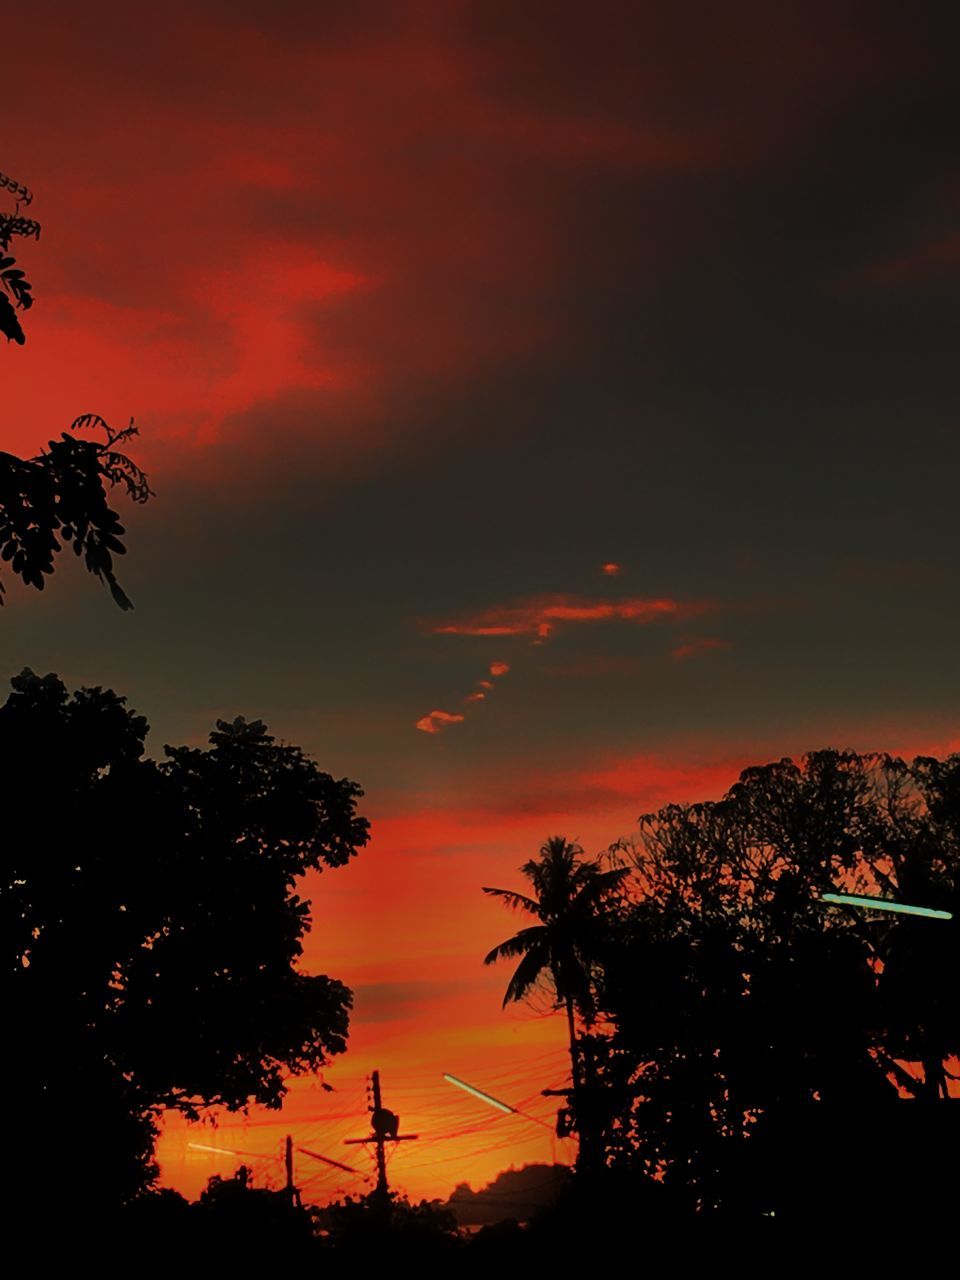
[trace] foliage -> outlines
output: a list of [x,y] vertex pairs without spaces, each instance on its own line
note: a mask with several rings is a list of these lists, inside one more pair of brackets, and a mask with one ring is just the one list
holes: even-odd
[[582,847],[556,835],[542,845],[537,859],[528,860],[520,869],[532,885],[534,897],[507,890],[485,887],[484,892],[502,899],[510,906],[535,917],[539,923],[523,929],[490,951],[483,962],[488,965],[504,958],[521,958],[505,993],[503,1005],[525,998],[545,976],[553,983],[557,1006],[566,1008],[571,1065],[570,1105],[558,1116],[558,1132],[565,1134],[575,1127],[579,1133],[578,1169],[594,1168],[599,1158],[596,1117],[597,1093],[591,1054],[586,1051],[589,1042],[577,1034],[576,1013],[589,1026],[595,1018],[594,984],[598,949],[611,897],[618,892],[628,873],[624,867],[603,871],[598,860],[585,859]]
[[642,1166],[648,1174],[685,1190],[698,1209],[727,1208],[770,1191],[757,1185],[756,1156],[784,1119],[816,1104],[850,1115],[894,1104],[899,1091],[921,1099],[944,1097],[947,1059],[960,1051],[960,1016],[952,988],[958,950],[958,923],[826,907],[820,895],[831,888],[882,896],[958,911],[960,904],[960,757],[906,763],[888,756],[825,751],[748,770],[719,803],[667,807],[640,819],[640,839],[626,853],[635,875],[636,893],[607,929],[598,1004],[615,1029],[603,1042],[602,1076],[616,1105],[604,1135],[608,1163]]
[[[53,572],[54,556],[69,542],[88,570],[107,585],[118,607],[127,610],[133,606],[116,579],[112,556],[124,553],[124,528],[108,500],[108,492],[119,484],[134,502],[143,503],[152,495],[145,474],[118,447],[138,433],[132,424],[116,432],[97,414],[84,414],[71,423],[71,433],[90,428],[104,431],[105,440],[83,440],[65,432],[37,457],[25,459],[0,451],[0,556],[26,584],[43,590],[45,577]],[[18,313],[33,306],[32,286],[7,250],[14,236],[39,238],[40,225],[20,212],[33,198],[24,186],[0,172],[0,189],[11,190],[17,203],[14,213],[0,213],[0,333],[22,345],[25,340]],[[5,589],[0,581],[0,605]]]
[[218,722],[208,748],[168,748],[162,763],[143,756],[147,723],[109,689],[81,689],[70,695],[57,675],[39,677],[27,670],[13,680],[13,693],[0,709],[0,772],[5,784],[0,916],[6,955],[0,980],[8,1037],[19,1050],[5,1062],[7,1095],[18,1103],[9,1140],[37,1174],[64,1139],[67,1115],[70,1142],[81,1144],[104,1199],[125,1197],[151,1181],[150,1152],[157,1108],[174,1107],[193,1117],[214,1104],[236,1110],[253,1101],[276,1108],[284,1095],[286,1075],[314,1071],[345,1048],[351,995],[335,978],[307,975],[298,966],[310,911],[295,889],[304,871],[343,866],[368,839],[368,823],[355,812],[360,787],[322,772],[298,747],[278,744],[259,721]]
[[[25,583],[43,590],[45,576],[53,573],[54,559],[66,542],[83,561],[88,571],[107,584],[116,603],[125,610],[133,607],[114,575],[113,555],[126,553],[122,538],[124,528],[108,501],[108,490],[120,485],[134,502],[143,503],[152,495],[145,475],[117,446],[138,433],[133,425],[116,432],[100,416],[88,414],[75,420],[70,431],[92,428],[105,431],[105,441],[82,440],[65,432],[37,457],[26,460],[0,452],[0,556]],[[3,586],[0,582],[0,603],[3,603]]]
[[395,1192],[389,1192],[386,1200],[375,1190],[363,1197],[347,1197],[326,1207],[321,1214],[321,1220],[327,1231],[329,1245],[338,1252],[363,1258],[396,1257],[430,1258],[447,1255],[459,1245],[460,1239],[455,1215],[439,1201],[421,1201],[417,1205]]
[[212,1177],[193,1209],[193,1231],[197,1244],[213,1246],[221,1259],[225,1247],[233,1259],[249,1265],[253,1256],[270,1255],[275,1259],[281,1251],[284,1257],[313,1257],[316,1238],[311,1213],[294,1202],[286,1193],[252,1186],[249,1168],[241,1167],[233,1178]]
[[588,1019],[593,1012],[591,943],[596,939],[604,901],[619,888],[627,873],[622,869],[603,871],[598,862],[584,859],[583,848],[556,835],[542,844],[538,858],[527,861],[520,869],[534,889],[532,898],[510,890],[484,887],[484,892],[502,899],[507,905],[535,917],[539,923],[523,929],[488,953],[483,962],[490,965],[500,959],[521,959],[504,996],[503,1006],[522,999],[545,976],[552,979],[558,1002],[571,1001]]
[[0,298],[0,333],[23,346],[25,337],[16,311],[27,311],[33,304],[31,285],[26,279],[23,270],[17,267],[15,259],[8,254],[11,239],[17,236],[39,239],[40,225],[21,213],[21,208],[32,203],[32,195],[26,187],[0,172],[0,189],[11,191],[15,200],[15,210],[10,213],[0,212]]

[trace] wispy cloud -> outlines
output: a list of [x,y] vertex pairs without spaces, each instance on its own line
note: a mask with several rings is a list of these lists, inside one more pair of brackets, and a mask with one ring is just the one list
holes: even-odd
[[687,618],[703,610],[705,605],[664,598],[630,597],[615,600],[591,598],[561,594],[550,594],[507,605],[497,605],[465,617],[433,625],[430,630],[435,634],[498,637],[530,635],[538,642],[547,639],[559,625],[587,624],[615,621],[631,621],[642,625],[664,618]]
[[[489,664],[489,673],[494,679],[483,678],[478,681],[475,689],[464,697],[463,702],[467,705],[485,701],[495,686],[494,680],[501,678],[510,671],[509,664],[503,661],[495,661]],[[462,714],[453,714],[438,710],[434,710],[416,722],[416,728],[426,733],[435,734],[452,724],[464,722],[466,717]]]
[[710,652],[727,649],[730,647],[729,642],[714,637],[698,637],[682,642],[671,649],[671,657],[676,660],[681,661],[702,656]]
[[908,284],[937,277],[960,268],[960,232],[949,236],[888,261],[877,263],[850,277],[849,282],[854,285],[874,286]]
[[422,732],[429,734],[438,734],[449,726],[463,722],[465,718],[463,714],[447,712],[439,709],[435,709],[417,721],[415,727]]
[[[558,627],[617,622],[645,625],[661,620],[682,621],[707,611],[707,602],[681,601],[665,597],[642,597],[602,598],[556,593],[489,607],[457,619],[429,624],[430,634],[476,637],[530,637],[534,645],[543,645]],[[501,659],[489,663],[488,674],[492,679],[482,678],[462,701],[468,706],[486,701],[496,682],[510,671],[510,664]],[[670,652],[675,661],[690,658],[727,645],[725,641],[698,637],[677,642]],[[434,711],[417,722],[417,729],[434,734],[454,720],[461,722],[465,716],[450,717],[447,713]],[[612,563],[601,567],[604,573],[620,568]]]

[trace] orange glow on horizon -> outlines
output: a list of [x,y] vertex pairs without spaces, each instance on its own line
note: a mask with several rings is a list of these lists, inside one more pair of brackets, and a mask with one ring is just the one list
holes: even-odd
[[[511,965],[483,966],[482,955],[517,928],[516,920],[480,891],[483,883],[523,888],[518,868],[552,831],[574,831],[587,850],[599,851],[631,827],[639,808],[635,797],[645,790],[649,800],[720,792],[740,773],[738,760],[690,770],[640,759],[555,778],[550,790],[533,774],[502,810],[464,805],[372,816],[374,838],[346,870],[307,877],[303,890],[312,902],[312,926],[301,962],[305,971],[335,974],[355,991],[348,1051],[325,1070],[322,1079],[336,1090],[328,1093],[313,1079],[295,1079],[280,1114],[254,1107],[249,1117],[222,1115],[216,1128],[168,1116],[158,1148],[163,1183],[194,1197],[214,1172],[229,1176],[240,1162],[251,1166],[260,1185],[282,1185],[279,1155],[285,1134],[333,1159],[343,1158],[343,1139],[366,1133],[365,1077],[376,1067],[381,1073],[385,1101],[419,1141],[398,1146],[389,1166],[391,1183],[414,1198],[446,1198],[460,1181],[480,1188],[506,1167],[545,1162],[573,1163],[576,1147],[527,1117],[503,1115],[449,1087],[441,1077],[448,1071],[552,1126],[559,1102],[539,1091],[569,1084],[569,1058],[564,1017],[552,1013],[546,993],[528,1004],[500,1008]],[[304,1195],[318,1203],[367,1190],[366,1183],[297,1159]],[[262,1153],[259,1159],[198,1150],[190,1142]],[[545,804],[531,806],[525,788],[536,790]],[[356,1168],[370,1172],[357,1155]]]
[[[564,1018],[552,1011],[546,994],[532,1003],[500,1008],[511,966],[482,966],[483,954],[517,928],[517,919],[481,893],[482,883],[523,889],[518,867],[553,832],[567,832],[593,854],[632,830],[638,813],[671,801],[718,798],[744,768],[778,752],[762,751],[695,764],[642,757],[598,764],[580,773],[530,774],[498,810],[466,800],[408,813],[371,814],[374,838],[347,869],[307,877],[303,889],[312,902],[312,924],[302,960],[304,971],[334,974],[355,991],[348,1051],[329,1065],[321,1079],[335,1089],[330,1094],[313,1078],[293,1079],[281,1112],[252,1108],[248,1117],[220,1115],[216,1128],[168,1117],[158,1147],[163,1183],[195,1197],[213,1173],[229,1176],[241,1162],[252,1166],[257,1185],[282,1185],[281,1145],[285,1135],[333,1159],[343,1158],[343,1139],[367,1132],[365,1079],[375,1067],[381,1072],[385,1102],[420,1139],[397,1148],[388,1167],[392,1185],[414,1198],[446,1198],[460,1181],[479,1189],[505,1168],[550,1161],[573,1163],[575,1144],[522,1117],[501,1115],[483,1103],[449,1089],[441,1077],[446,1071],[551,1124],[559,1101],[541,1097],[542,1088],[563,1088],[570,1080]],[[306,1199],[318,1203],[367,1190],[368,1184],[298,1157],[297,1176]],[[947,753],[956,743],[918,739],[898,754]],[[193,1149],[190,1142],[260,1153],[256,1159]],[[370,1172],[357,1155],[356,1169]]]

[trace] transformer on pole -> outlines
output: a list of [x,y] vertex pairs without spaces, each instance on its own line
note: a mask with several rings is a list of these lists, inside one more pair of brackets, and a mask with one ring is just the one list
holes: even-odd
[[376,1146],[377,1183],[374,1194],[384,1203],[388,1203],[389,1193],[386,1166],[385,1150],[387,1142],[398,1142],[418,1139],[418,1134],[399,1134],[399,1116],[382,1105],[379,1071],[374,1069],[371,1076],[372,1094],[372,1103],[370,1107],[372,1133],[368,1137],[343,1140],[346,1145],[364,1145],[372,1143]]

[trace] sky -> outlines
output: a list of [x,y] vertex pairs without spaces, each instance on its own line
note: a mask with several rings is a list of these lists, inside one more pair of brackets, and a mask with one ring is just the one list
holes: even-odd
[[[481,886],[523,887],[518,868],[554,833],[599,853],[660,804],[717,797],[746,765],[826,746],[941,753],[959,745],[956,312],[960,287],[960,179],[956,159],[956,20],[943,5],[617,3],[171,0],[158,12],[124,4],[34,2],[4,16],[6,118],[0,169],[31,187],[42,239],[17,245],[36,292],[25,345],[3,351],[5,449],[34,453],[84,411],[141,428],[135,451],[157,496],[127,515],[129,553],[119,576],[137,608],[123,615],[98,585],[65,561],[42,596],[10,583],[0,633],[4,671],[56,671],[71,685],[112,686],[152,723],[150,744],[203,743],[217,718],[247,715],[363,787],[374,838],[349,867],[308,881],[314,912],[303,968],[340,977],[356,993],[350,1048],[319,1080],[294,1081],[284,1110],[197,1128],[168,1122],[159,1146],[164,1182],[195,1195],[212,1173],[232,1173],[241,1149],[262,1184],[277,1183],[283,1134],[370,1172],[364,1149],[340,1145],[365,1131],[364,1076],[378,1066],[386,1100],[418,1140],[396,1150],[390,1176],[415,1198],[489,1180],[504,1166],[573,1155],[545,1126],[499,1115],[442,1083],[449,1071],[548,1122],[556,1105],[538,1091],[564,1084],[564,1026],[546,1001],[500,1010],[509,970],[480,962],[518,923]],[[316,1200],[366,1185],[298,1156],[298,1176]]]

